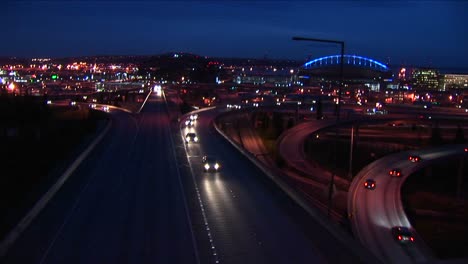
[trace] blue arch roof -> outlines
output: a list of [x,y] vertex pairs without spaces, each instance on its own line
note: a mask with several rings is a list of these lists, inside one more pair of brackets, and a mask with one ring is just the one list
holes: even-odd
[[[344,59],[344,64],[353,65],[360,65],[365,64],[362,66],[366,66],[367,63],[369,68],[377,68],[384,71],[388,71],[390,69],[386,65],[378,61],[374,60],[373,59],[355,55],[343,55]],[[310,67],[314,65],[322,65],[323,61],[325,61],[325,65],[335,64],[339,64],[340,63],[341,55],[330,55],[332,56],[327,56],[314,59],[304,64],[304,67]],[[356,64],[356,59],[358,60],[358,64]],[[327,62],[330,60],[330,63]],[[351,60],[353,61],[351,64]]]

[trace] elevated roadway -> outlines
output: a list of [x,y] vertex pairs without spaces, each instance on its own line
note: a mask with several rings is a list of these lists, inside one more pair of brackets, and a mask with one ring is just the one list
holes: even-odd
[[[348,195],[348,210],[350,215],[353,232],[361,242],[384,261],[390,263],[431,263],[437,261],[423,241],[412,227],[405,213],[401,198],[401,188],[404,182],[411,174],[428,166],[434,162],[458,155],[466,155],[463,145],[449,145],[440,147],[414,151],[406,151],[386,156],[368,165],[357,174],[350,187]],[[402,226],[409,227],[415,234],[415,242],[402,245],[391,235],[391,228],[395,226]],[[371,190],[364,188],[365,179],[372,179],[376,181],[376,188]],[[397,168],[401,170],[402,177],[393,177],[389,175],[390,170]],[[408,159],[410,155],[417,155],[422,159],[418,162],[412,162]]]

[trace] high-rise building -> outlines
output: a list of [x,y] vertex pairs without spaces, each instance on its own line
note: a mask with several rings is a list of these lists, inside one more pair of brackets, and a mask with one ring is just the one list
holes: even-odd
[[441,76],[437,70],[425,68],[425,69],[421,68],[417,68],[412,70],[412,88],[414,89],[443,90],[443,86],[441,81]]
[[444,77],[444,88],[447,89],[468,89],[468,74],[445,74]]

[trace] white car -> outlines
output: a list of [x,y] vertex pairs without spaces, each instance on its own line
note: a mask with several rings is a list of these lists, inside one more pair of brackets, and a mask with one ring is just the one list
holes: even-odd
[[193,142],[198,142],[199,139],[198,138],[195,133],[191,132],[192,133],[187,133],[185,139],[186,143]]
[[203,168],[205,172],[212,171],[219,171],[221,167],[221,163],[215,158],[211,156],[205,156],[202,158]]
[[195,121],[193,120],[188,119],[186,120],[185,121],[185,126],[188,127],[193,127],[195,123]]

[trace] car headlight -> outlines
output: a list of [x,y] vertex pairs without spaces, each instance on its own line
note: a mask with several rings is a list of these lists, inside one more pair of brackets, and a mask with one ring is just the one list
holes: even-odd
[[189,142],[190,141],[190,137],[186,137],[186,142]]
[[197,142],[198,141],[198,137],[194,137],[194,141]]
[[207,171],[210,167],[209,164],[205,164],[204,167]]
[[214,167],[216,170],[220,167],[218,163],[215,163]]

